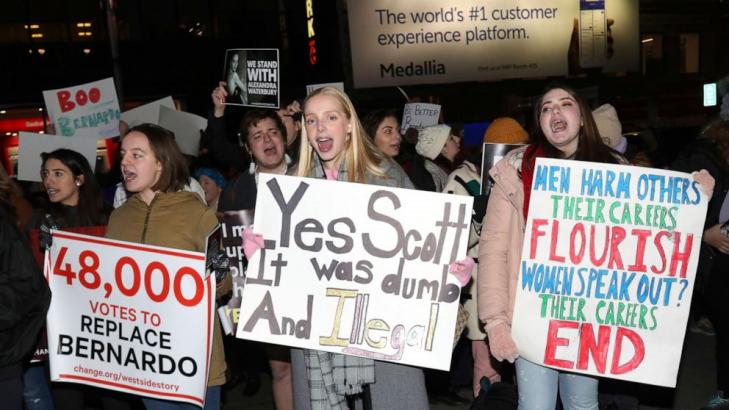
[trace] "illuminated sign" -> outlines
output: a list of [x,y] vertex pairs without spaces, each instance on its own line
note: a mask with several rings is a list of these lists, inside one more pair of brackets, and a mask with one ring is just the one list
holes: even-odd
[[309,64],[313,66],[317,64],[317,55],[316,36],[314,28],[314,21],[313,0],[305,0],[306,2],[307,31],[308,44],[309,52]]

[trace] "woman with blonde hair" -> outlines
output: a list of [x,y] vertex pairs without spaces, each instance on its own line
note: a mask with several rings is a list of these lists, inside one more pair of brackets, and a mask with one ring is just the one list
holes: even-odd
[[[378,150],[365,133],[352,103],[347,95],[333,87],[325,87],[310,94],[304,102],[304,120],[298,165],[295,171],[297,176],[372,184],[383,186],[412,188],[412,184],[402,169]],[[297,408],[330,409],[346,409],[350,403],[360,404],[370,402],[373,409],[391,408],[395,402],[402,409],[428,409],[428,403],[422,371],[418,368],[387,362],[320,351],[292,349],[292,361],[294,380],[294,396]]]

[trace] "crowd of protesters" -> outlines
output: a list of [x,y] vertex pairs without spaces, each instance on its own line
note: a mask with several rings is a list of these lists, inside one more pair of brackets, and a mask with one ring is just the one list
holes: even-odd
[[[572,89],[564,85],[549,86],[533,104],[533,119],[530,133],[513,117],[494,118],[482,137],[485,143],[520,144],[486,172],[490,179],[482,180],[481,145],[466,147],[460,125],[441,123],[418,130],[416,140],[402,137],[398,107],[387,107],[360,114],[347,94],[331,86],[319,89],[300,100],[289,99],[278,109],[246,108],[239,123],[231,123],[225,100],[235,87],[222,81],[211,93],[211,107],[199,157],[185,157],[175,143],[175,134],[153,123],[124,128],[118,164],[122,180],[104,195],[91,166],[81,154],[64,148],[42,154],[41,185],[19,184],[0,171],[0,395],[5,409],[82,409],[93,399],[105,409],[186,409],[194,406],[49,380],[47,363],[28,361],[40,338],[51,296],[28,238],[38,230],[42,247],[49,230],[105,225],[108,238],[203,252],[205,237],[225,211],[255,209],[257,183],[260,173],[277,174],[422,190],[475,197],[467,252],[475,263],[469,283],[463,288],[461,301],[468,314],[467,329],[454,351],[454,366],[449,374],[360,357],[224,339],[216,316],[205,409],[220,409],[226,381],[244,381],[249,394],[256,390],[261,371],[270,371],[276,409],[388,409],[396,401],[400,409],[425,409],[431,401],[471,402],[492,384],[516,382],[519,409],[553,408],[560,394],[563,409],[598,409],[598,378],[554,370],[521,358],[510,332],[521,252],[535,162],[540,157],[618,164],[652,165],[645,151],[627,142],[615,109],[608,104],[594,110]],[[729,354],[726,349],[729,332],[725,304],[729,278],[722,272],[729,252],[729,238],[719,229],[729,218],[729,122],[718,118],[670,165],[672,169],[693,173],[711,198],[703,240],[697,290],[697,320],[710,320],[717,337],[718,390],[729,392]],[[230,289],[230,278],[221,274],[217,294],[222,298]],[[729,406],[729,402],[720,391],[711,403]],[[458,386],[468,385],[471,397],[459,395]],[[457,368],[465,356],[468,369]],[[490,194],[484,196],[481,185],[488,185]],[[256,360],[266,356],[266,367]]]

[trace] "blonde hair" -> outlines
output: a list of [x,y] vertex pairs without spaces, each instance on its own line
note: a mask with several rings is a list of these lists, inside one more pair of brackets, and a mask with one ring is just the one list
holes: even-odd
[[[318,95],[324,95],[333,97],[338,101],[351,126],[350,138],[346,141],[344,149],[344,158],[346,162],[348,178],[348,182],[356,182],[365,183],[365,176],[367,171],[377,176],[388,177],[379,164],[384,158],[371,140],[367,137],[351,101],[347,95],[334,87],[325,87],[310,93],[304,101],[304,117],[306,113],[306,106],[309,100]],[[301,131],[300,151],[298,165],[296,171],[296,176],[308,176],[316,163],[315,158],[316,152],[309,142],[304,119],[304,126]]]

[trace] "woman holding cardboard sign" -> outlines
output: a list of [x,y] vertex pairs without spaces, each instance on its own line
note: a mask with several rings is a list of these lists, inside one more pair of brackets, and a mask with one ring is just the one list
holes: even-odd
[[[554,408],[559,388],[565,410],[598,408],[598,378],[553,369],[519,358],[519,351],[511,335],[511,326],[518,276],[536,158],[543,157],[618,164],[626,162],[619,154],[605,145],[601,139],[590,110],[581,98],[571,89],[560,86],[548,88],[545,94],[536,101],[534,115],[538,127],[533,134],[530,144],[510,152],[490,170],[490,174],[496,183],[492,188],[482,231],[479,253],[478,292],[480,319],[485,322],[492,354],[497,360],[515,361],[519,393],[519,409],[533,409]],[[714,180],[703,170],[695,177],[705,191],[711,192]]]
[[[332,87],[326,87],[315,91],[306,98],[304,105],[304,126],[302,133],[299,160],[295,175],[300,176],[387,186],[413,188],[412,184],[400,167],[382,154],[366,136],[352,103],[346,94]],[[294,374],[294,396],[297,407],[305,408],[346,409],[348,401],[371,400],[371,409],[391,408],[396,402],[401,409],[428,409],[428,403],[422,371],[418,368],[364,358],[317,351],[292,349],[292,363]],[[318,364],[329,360],[336,369],[332,371],[333,384],[309,382],[323,379],[323,369]]]
[[[205,252],[206,238],[218,224],[214,211],[209,209],[196,194],[181,190],[190,178],[184,158],[174,140],[174,135],[169,131],[154,124],[144,124],[131,128],[121,139],[121,168],[125,189],[135,194],[111,214],[107,230],[108,238],[200,252]],[[225,383],[225,364],[220,323],[217,314],[214,318],[213,342],[204,409],[219,410],[221,386]],[[148,398],[143,398],[146,409],[200,409],[194,405]],[[217,278],[218,286],[216,295],[221,296],[230,290],[230,277],[221,275]]]

